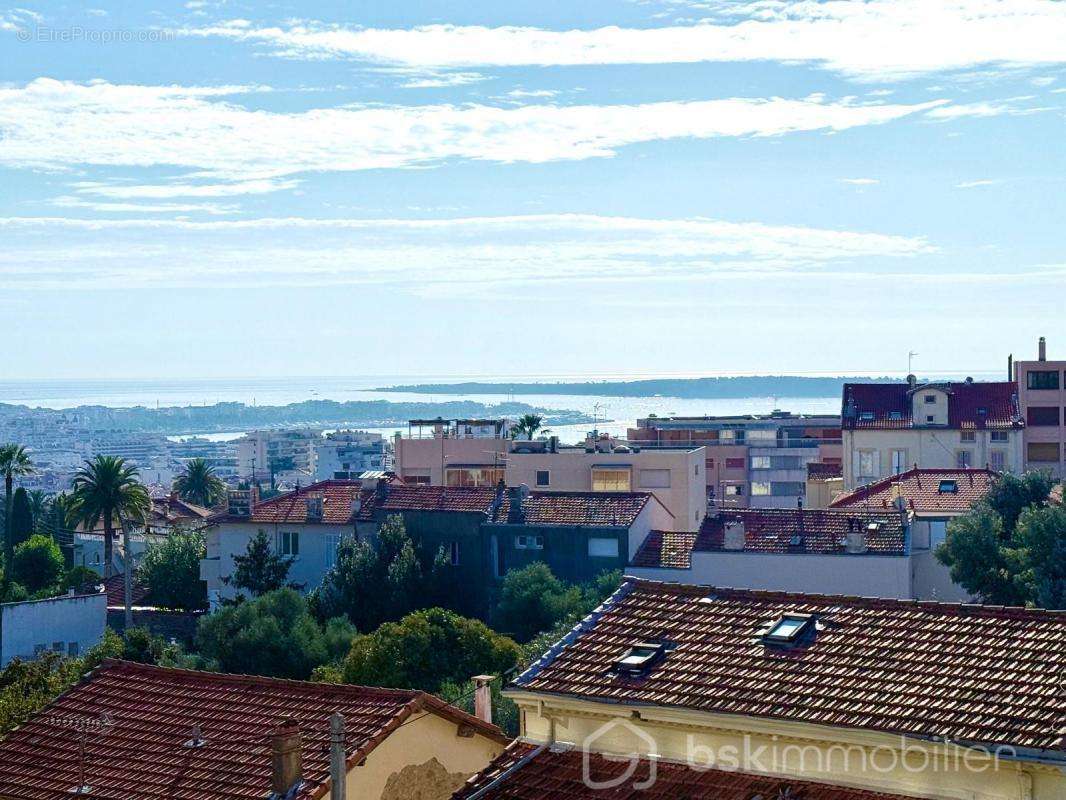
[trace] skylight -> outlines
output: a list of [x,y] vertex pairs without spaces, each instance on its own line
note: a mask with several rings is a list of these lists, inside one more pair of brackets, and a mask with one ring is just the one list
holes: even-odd
[[957,493],[958,489],[958,485],[956,480],[940,480],[938,489],[939,493]]
[[815,617],[811,615],[785,614],[776,621],[761,637],[764,644],[789,647],[797,644],[804,640],[815,631]]
[[874,412],[870,411],[864,411],[860,413],[860,419],[868,421],[875,418]]
[[619,674],[631,677],[638,677],[644,675],[665,656],[665,644],[650,642],[642,642],[632,646],[615,662],[614,667]]

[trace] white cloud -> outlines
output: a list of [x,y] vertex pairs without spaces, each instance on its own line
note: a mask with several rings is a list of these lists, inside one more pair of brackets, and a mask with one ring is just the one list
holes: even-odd
[[164,213],[168,214],[193,212],[217,215],[234,213],[238,210],[236,206],[210,203],[131,203],[89,200],[71,196],[60,196],[49,201],[51,205],[64,208],[78,208],[110,213]]
[[1028,107],[1015,105],[1019,102],[1023,102],[1035,99],[1031,97],[1019,97],[1000,102],[992,102],[984,101],[967,104],[948,105],[934,108],[927,112],[926,116],[939,121],[946,121],[969,117],[978,118],[983,118],[1007,115],[1014,116],[1022,116],[1056,110],[1050,107]]
[[435,67],[681,63],[767,60],[811,63],[858,79],[889,80],[992,64],[1014,66],[1066,63],[1066,4],[1052,0],[954,0],[948,4],[921,0],[868,0],[864,2],[812,2],[808,0],[761,0],[747,3],[718,4],[704,23],[645,29],[607,28],[562,31],[510,26],[501,27],[434,25],[405,29],[376,29],[305,23],[285,27],[252,25],[246,19],[179,31],[187,35],[221,37],[268,45],[279,56],[308,59],[350,58],[372,62]]
[[199,184],[121,185],[97,182],[76,182],[69,185],[79,193],[117,199],[163,199],[179,197],[224,197],[246,195],[256,195],[297,188],[301,182],[296,180],[257,180],[223,184]]
[[1056,82],[1056,78],[1052,76],[1041,76],[1030,79],[1031,84],[1038,87],[1046,87]]
[[0,279],[20,288],[242,286],[253,280],[257,286],[397,284],[418,292],[428,285],[499,285],[536,281],[700,280],[723,274],[789,275],[832,268],[865,269],[878,259],[907,258],[935,251],[924,238],[696,218],[662,220],[584,215],[532,215],[528,216],[417,220],[302,219],[296,218],[207,221],[165,219],[85,220],[58,218],[2,218],[0,226],[8,246],[0,252]]
[[861,186],[876,185],[880,183],[879,179],[865,178],[842,178],[839,182],[851,185]]
[[860,126],[880,124],[944,105],[945,99],[910,105],[843,101],[735,98],[701,101],[614,105],[561,106],[542,104],[513,108],[476,105],[333,107],[290,113],[250,110],[224,98],[248,87],[163,87],[73,83],[40,78],[21,88],[0,89],[0,166],[64,169],[77,165],[174,166],[200,170],[203,175],[232,180],[260,180],[308,171],[340,171],[432,165],[448,159],[475,159],[498,162],[541,162],[609,157],[626,145],[680,138],[762,137],[809,131],[837,132]]
[[475,72],[453,72],[432,71],[409,78],[405,83],[401,84],[401,88],[445,88],[472,84],[488,80],[488,76]]
[[1005,182],[1001,179],[981,179],[979,180],[975,180],[962,182],[955,184],[955,188],[964,189],[998,185]]

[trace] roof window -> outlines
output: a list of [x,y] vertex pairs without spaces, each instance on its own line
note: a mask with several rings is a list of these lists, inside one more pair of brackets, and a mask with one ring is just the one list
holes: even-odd
[[954,494],[958,492],[958,485],[956,480],[952,479],[950,480],[942,480],[939,482],[938,491],[942,494]]
[[861,420],[867,421],[871,421],[875,419],[875,414],[871,411],[862,411],[859,416]]
[[816,631],[816,621],[814,615],[786,614],[775,621],[771,626],[761,637],[762,642],[767,645],[781,647],[791,647],[806,641]]
[[663,643],[649,642],[642,642],[632,646],[615,661],[614,668],[619,674],[628,677],[641,677],[645,675],[658,663],[665,657],[666,647]]

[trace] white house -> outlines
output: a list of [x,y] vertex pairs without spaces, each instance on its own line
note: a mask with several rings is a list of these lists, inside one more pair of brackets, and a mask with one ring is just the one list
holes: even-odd
[[106,627],[107,597],[103,591],[84,594],[69,594],[46,599],[0,604],[0,668],[16,657],[26,660],[33,659],[50,650],[72,656],[81,654],[101,641]]

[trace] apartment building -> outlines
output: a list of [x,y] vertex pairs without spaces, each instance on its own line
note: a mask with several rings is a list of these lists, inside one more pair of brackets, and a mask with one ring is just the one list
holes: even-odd
[[241,479],[260,479],[274,475],[291,475],[295,481],[301,479],[308,483],[314,471],[314,447],[320,440],[320,431],[313,429],[252,431],[237,441],[237,471]]
[[843,489],[847,491],[914,467],[926,469],[964,469],[987,467],[995,471],[1022,472],[1025,466],[1023,445],[1024,425],[1016,384],[1012,382],[978,382],[972,381],[923,383],[911,374],[905,383],[849,383],[844,385],[842,403]]
[[1048,470],[1057,478],[1066,478],[1066,360],[1048,361],[1047,356],[1046,339],[1041,337],[1038,344],[1038,355],[1035,361],[1020,360],[1013,362],[1013,378],[1017,386],[1020,413],[1025,421],[1024,442],[1024,465],[1026,469]]
[[455,796],[459,800],[549,797],[586,800],[603,797],[708,798],[724,800],[1058,800],[1066,795],[1066,744],[1061,726],[1066,710],[1060,683],[1066,668],[1066,613],[1053,611],[668,584],[630,579],[604,604],[528,667],[503,693],[519,706],[521,739]]
[[592,431],[580,445],[561,445],[555,436],[531,440],[511,438],[507,420],[411,420],[407,436],[398,434],[395,439],[395,471],[405,484],[462,487],[495,487],[501,480],[510,487],[525,485],[537,491],[562,492],[651,492],[668,509],[678,530],[695,528],[707,512],[705,451],[701,445],[663,444],[650,449]]
[[705,447],[705,481],[708,495],[715,506],[731,508],[791,508],[805,495],[808,463],[839,464],[841,458],[840,417],[832,415],[807,415],[775,410],[767,415],[684,417],[650,417],[638,420],[638,427],[627,432],[630,443],[645,449],[682,446]]
[[319,481],[333,479],[344,480],[357,478],[365,471],[382,471],[388,468],[385,440],[381,434],[363,431],[343,430],[326,434],[324,439],[314,444],[314,480]]

